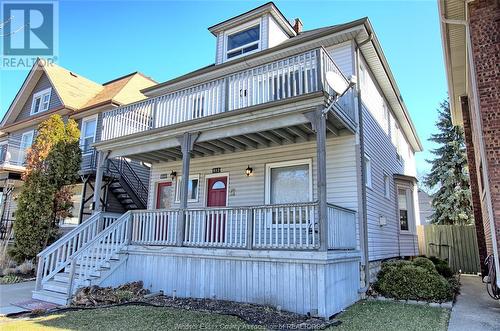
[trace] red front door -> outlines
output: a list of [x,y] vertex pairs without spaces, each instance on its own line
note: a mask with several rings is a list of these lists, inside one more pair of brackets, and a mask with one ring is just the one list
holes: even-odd
[[[226,207],[227,200],[227,177],[217,177],[215,178],[209,178],[207,182],[208,191],[207,196],[207,207]],[[205,240],[208,242],[217,242],[219,243],[224,242],[226,222],[224,212],[210,214],[206,220]]]
[[216,178],[209,178],[207,183],[208,189],[207,203],[207,207],[226,207],[227,185],[227,177],[218,177]]

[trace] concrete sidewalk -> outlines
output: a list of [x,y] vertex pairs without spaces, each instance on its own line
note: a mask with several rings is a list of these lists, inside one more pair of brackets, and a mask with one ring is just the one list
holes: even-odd
[[32,297],[32,292],[35,287],[35,281],[29,281],[27,282],[16,283],[14,284],[0,285],[0,316],[4,316],[8,314],[11,314],[19,312],[26,311],[25,309],[11,305],[14,303],[30,300]]
[[493,330],[497,331],[500,330],[500,302],[491,298],[487,293],[485,285],[478,276],[461,276],[461,294],[458,296],[457,301],[452,310],[449,323],[448,331],[462,331],[477,330],[486,331]]

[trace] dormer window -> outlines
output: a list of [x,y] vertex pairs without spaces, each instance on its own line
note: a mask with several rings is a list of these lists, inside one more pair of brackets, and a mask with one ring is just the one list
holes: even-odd
[[47,111],[49,108],[51,92],[51,87],[46,89],[38,92],[33,95],[33,99],[30,114],[33,115],[37,114],[41,112]]
[[260,49],[260,24],[255,25],[233,33],[227,35],[227,50],[226,55],[227,59],[235,58],[243,55]]

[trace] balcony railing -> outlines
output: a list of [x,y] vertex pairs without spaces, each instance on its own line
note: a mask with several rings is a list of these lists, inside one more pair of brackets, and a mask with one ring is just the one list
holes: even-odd
[[[174,246],[177,242],[177,229],[179,218],[185,215],[184,233],[183,244],[187,246],[198,247],[240,248],[253,249],[292,249],[309,250],[319,248],[320,244],[318,217],[318,202],[305,203],[241,207],[229,207],[213,208],[158,210],[140,210],[132,212],[131,223],[131,243],[143,245],[167,245]],[[344,208],[328,204],[328,249],[352,250],[357,248],[356,223],[356,212]]]
[[[107,140],[149,130],[248,107],[307,94],[320,91],[331,92],[325,83],[325,72],[334,71],[342,75],[340,70],[324,48],[319,48],[239,72],[211,81],[128,105],[103,113],[102,140]],[[355,122],[352,96],[349,92],[339,100],[338,107],[345,117]]]
[[7,143],[0,145],[0,165],[4,166],[8,165],[19,166],[24,166],[26,158],[26,148],[22,146],[21,142],[16,140],[9,140]]

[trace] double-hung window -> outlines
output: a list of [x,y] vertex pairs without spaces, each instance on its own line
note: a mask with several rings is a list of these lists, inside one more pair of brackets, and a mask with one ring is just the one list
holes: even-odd
[[91,146],[95,141],[97,125],[97,116],[87,118],[83,119],[82,123],[81,132],[80,144],[82,153],[87,153],[91,152]]
[[38,92],[33,95],[31,110],[30,114],[33,115],[43,112],[48,110],[49,108],[51,93],[51,87],[46,89]]
[[20,148],[19,163],[24,164],[25,163],[27,154],[27,150],[32,146],[34,135],[34,131],[32,130],[33,131],[29,131],[22,134]]
[[241,56],[247,53],[258,50],[260,47],[260,25],[258,24],[237,32],[228,35],[227,37],[226,58],[229,59]]
[[407,190],[403,188],[398,188],[398,207],[399,211],[400,229],[403,231],[409,231],[409,204]]

